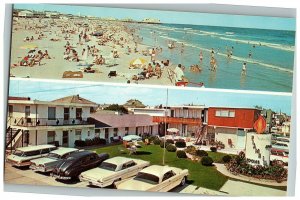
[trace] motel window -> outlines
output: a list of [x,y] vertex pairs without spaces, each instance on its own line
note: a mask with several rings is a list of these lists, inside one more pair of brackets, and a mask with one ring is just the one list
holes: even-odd
[[95,137],[100,137],[100,129],[95,129]]
[[48,120],[55,120],[56,118],[56,108],[54,107],[48,107]]
[[30,106],[25,106],[25,117],[29,117],[30,115]]
[[215,116],[220,117],[235,117],[235,111],[223,110],[217,110]]
[[64,108],[64,120],[69,120],[70,114],[70,109],[68,108]]
[[50,143],[55,141],[55,131],[48,131],[47,134],[47,142]]
[[13,113],[13,105],[9,105],[8,112],[9,110],[9,117],[12,117]]
[[115,138],[118,134],[118,128],[114,128],[114,136]]
[[76,129],[75,132],[75,140],[81,140],[81,129]]
[[82,108],[76,108],[76,119],[81,120],[82,120]]

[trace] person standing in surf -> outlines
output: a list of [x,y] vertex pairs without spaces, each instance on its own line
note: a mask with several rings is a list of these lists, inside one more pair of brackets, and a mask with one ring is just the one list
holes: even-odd
[[242,75],[244,75],[245,77],[246,73],[246,62],[244,62],[242,68],[241,76]]
[[203,61],[203,54],[202,50],[200,50],[199,59],[200,59],[200,63],[204,62]]

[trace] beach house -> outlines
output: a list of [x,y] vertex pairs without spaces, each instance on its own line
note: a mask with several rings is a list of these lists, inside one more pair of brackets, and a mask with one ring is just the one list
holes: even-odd
[[66,146],[73,147],[75,140],[83,140],[87,138],[93,138],[95,134],[95,125],[88,122],[87,119],[98,105],[93,102],[83,98],[78,95],[73,95],[51,101],[32,100],[31,98],[15,97],[9,97],[8,102],[8,109],[6,143],[6,148],[13,148],[20,146],[37,145],[51,143],[56,143],[61,146]]
[[261,114],[261,110],[254,108],[243,108],[221,107],[208,107],[208,130],[207,135],[211,136],[211,138],[224,144],[225,148],[232,148],[236,149],[241,150],[245,149],[246,141],[246,133],[250,130],[252,130],[255,122]]

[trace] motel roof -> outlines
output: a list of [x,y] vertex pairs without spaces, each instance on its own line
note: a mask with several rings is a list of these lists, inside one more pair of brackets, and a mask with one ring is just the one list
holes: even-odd
[[96,104],[96,103],[81,97],[78,95],[72,95],[70,96],[69,96],[57,99],[52,101],[53,102],[61,103],[78,104]]
[[153,120],[152,116],[148,115],[143,115],[125,114],[119,115],[121,114],[108,114],[98,113],[99,112],[91,114],[91,115],[88,119],[88,121],[94,124],[96,128],[110,128],[127,127],[131,127],[146,126],[155,125],[158,123],[153,122]]
[[52,101],[48,101],[32,100],[31,98],[27,97],[9,97],[8,99],[8,103],[10,104],[14,104],[33,105],[42,105],[61,106],[72,106],[91,107],[97,107],[97,104],[93,102],[83,98],[78,95],[71,95],[73,96],[69,96],[58,99]]

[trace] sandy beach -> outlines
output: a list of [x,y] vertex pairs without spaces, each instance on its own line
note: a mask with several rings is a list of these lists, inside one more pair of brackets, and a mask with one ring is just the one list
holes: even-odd
[[[174,85],[174,81],[170,79],[166,69],[173,70],[175,66],[161,66],[162,73],[161,77],[155,76],[143,79],[133,80],[133,76],[138,76],[148,64],[151,60],[151,55],[143,55],[143,51],[148,52],[152,47],[141,44],[140,38],[137,38],[132,31],[127,28],[125,22],[94,20],[87,23],[80,19],[67,20],[57,19],[18,18],[13,21],[11,56],[11,64],[10,77],[36,78],[59,79],[86,81],[94,81],[123,83],[140,84]],[[50,59],[42,58],[40,64],[37,63],[32,66],[20,66],[21,60],[32,50],[45,52],[47,49]],[[64,59],[64,54],[67,42],[77,51],[80,62]],[[80,71],[84,74],[82,78],[62,78],[65,71]],[[146,62],[133,69],[129,69],[130,62],[135,59],[144,59]],[[98,51],[94,55],[90,54],[83,58],[82,51],[94,46]],[[96,55],[105,57],[105,64],[99,66],[93,62]],[[86,33],[88,40],[81,39],[81,43],[79,43],[79,33]],[[114,58],[110,55],[112,51],[117,51],[119,58]],[[99,41],[103,38],[109,38],[103,45],[99,45]],[[110,71],[116,71],[117,76],[109,77],[108,75]],[[91,35],[99,31],[104,34],[99,37]],[[89,66],[93,73],[83,70]],[[33,40],[26,41],[26,37],[30,38],[33,37]],[[132,51],[128,54],[128,46]],[[133,52],[136,47],[137,52]]]

